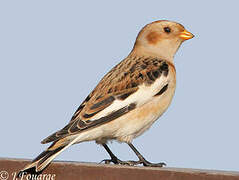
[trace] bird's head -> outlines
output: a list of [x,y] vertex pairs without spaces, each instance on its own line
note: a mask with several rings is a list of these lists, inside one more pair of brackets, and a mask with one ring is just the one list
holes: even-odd
[[168,60],[172,60],[176,52],[180,46],[182,42],[183,42],[194,37],[194,35],[189,32],[180,24],[175,22],[163,20],[159,21],[156,21],[149,24],[142,28],[137,37],[133,51],[139,55],[142,53],[143,54],[148,54],[153,56],[157,56],[168,59]]

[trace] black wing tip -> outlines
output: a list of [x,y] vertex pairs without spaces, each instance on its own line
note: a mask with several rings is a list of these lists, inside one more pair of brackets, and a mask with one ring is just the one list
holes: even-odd
[[41,144],[46,144],[51,142],[53,141],[48,138],[45,139],[44,138],[41,142]]
[[41,144],[45,144],[58,140],[58,136],[57,138],[56,134],[58,131],[54,133],[49,136],[41,141]]
[[41,141],[41,144],[45,144],[48,143],[46,139],[45,139]]

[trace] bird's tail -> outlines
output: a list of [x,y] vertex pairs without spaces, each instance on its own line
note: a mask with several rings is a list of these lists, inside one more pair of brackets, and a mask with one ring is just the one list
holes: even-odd
[[62,139],[55,142],[53,142],[51,146],[44,151],[38,156],[29,164],[24,167],[18,174],[18,177],[21,177],[22,175],[31,174],[37,175],[42,173],[43,170],[50,164],[52,160],[64,150],[75,142],[76,139],[71,140],[70,142],[68,141],[67,143]]

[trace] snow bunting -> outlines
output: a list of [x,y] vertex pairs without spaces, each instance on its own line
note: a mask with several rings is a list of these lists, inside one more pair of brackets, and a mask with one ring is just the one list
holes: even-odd
[[[43,144],[52,142],[49,148],[44,151],[20,172],[36,174],[42,172],[47,166],[57,155],[70,146],[77,143],[93,140],[102,145],[109,154],[111,159],[102,160],[106,163],[111,163],[129,165],[143,164],[145,166],[151,166],[162,167],[165,163],[160,163],[154,164],[147,161],[137,150],[132,144],[132,140],[150,128],[153,123],[163,114],[170,104],[174,94],[176,83],[176,73],[173,60],[175,53],[183,42],[194,37],[190,32],[186,31],[184,27],[179,23],[163,20],[153,22],[145,26],[139,33],[135,43],[133,49],[128,56],[105,75],[96,87],[86,98],[76,111],[68,124],[62,129],[51,135],[42,141]],[[106,144],[110,140],[115,140],[127,143],[131,149],[135,152],[139,159],[138,161],[122,161],[114,155]]]

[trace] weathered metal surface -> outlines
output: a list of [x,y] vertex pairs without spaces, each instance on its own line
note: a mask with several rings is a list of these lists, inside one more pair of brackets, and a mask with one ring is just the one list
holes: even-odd
[[[89,163],[67,162],[58,162],[54,161],[44,172],[41,178],[38,178],[38,180],[239,180],[239,172],[220,171],[208,170],[187,169],[175,168],[158,168],[138,167],[134,167],[115,165],[109,165]],[[29,162],[29,160],[17,159],[6,159],[0,158],[0,180],[20,180],[15,178],[15,174],[25,165]],[[10,176],[6,179],[3,178],[8,176],[6,175]],[[22,178],[27,180],[27,177]]]

